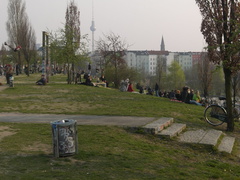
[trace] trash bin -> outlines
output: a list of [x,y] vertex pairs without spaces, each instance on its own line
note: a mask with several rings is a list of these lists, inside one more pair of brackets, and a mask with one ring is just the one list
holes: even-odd
[[63,157],[72,155],[77,154],[78,148],[77,128],[76,125],[77,124],[75,120],[71,120],[67,119],[66,120],[62,120],[53,122],[51,122],[52,130],[53,152],[54,156],[57,157]]

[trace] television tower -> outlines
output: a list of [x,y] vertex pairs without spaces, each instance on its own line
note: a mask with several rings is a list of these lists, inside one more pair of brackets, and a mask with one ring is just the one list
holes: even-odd
[[96,30],[94,19],[94,4],[93,0],[92,1],[92,23],[90,29],[92,32],[92,53],[94,53],[94,33]]

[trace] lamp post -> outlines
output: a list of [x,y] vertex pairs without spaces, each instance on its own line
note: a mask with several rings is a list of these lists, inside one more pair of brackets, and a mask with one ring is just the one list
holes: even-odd
[[45,53],[46,49],[45,50],[46,46],[45,48],[46,44],[45,42],[46,42],[45,38],[46,40],[46,33],[44,30],[42,33],[42,74],[45,75],[45,66],[46,68],[45,64],[46,56],[46,51]]
[[46,79],[48,83],[49,81],[49,75],[51,68],[49,56],[49,34],[48,36],[47,32],[43,31],[42,34],[42,74],[45,75],[46,73]]

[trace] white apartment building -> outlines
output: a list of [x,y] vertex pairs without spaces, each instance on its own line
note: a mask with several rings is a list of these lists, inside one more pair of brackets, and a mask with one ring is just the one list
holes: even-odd
[[128,67],[133,68],[137,67],[137,57],[135,52],[132,51],[128,51],[125,53],[125,57],[124,58],[128,66]]
[[157,65],[158,67],[158,62],[164,62],[165,68],[166,71],[168,66],[169,67],[173,61],[177,61],[181,67],[184,71],[189,69],[192,68],[193,62],[192,57],[192,53],[190,52],[178,52],[158,51],[125,51],[126,54],[124,58],[129,67],[139,69],[137,70],[142,70],[146,73],[153,76],[156,75]]
[[166,57],[167,59],[167,67],[170,66],[173,61],[174,61],[175,57],[175,53],[173,52],[169,52],[168,56]]
[[149,64],[148,68],[149,66],[148,73],[150,75],[156,75],[156,71],[157,61],[157,55],[149,55]]
[[130,68],[136,68],[137,70],[141,70],[146,73],[148,73],[149,67],[149,56],[147,51],[126,51],[125,54],[124,58],[127,64]]
[[125,51],[125,55],[124,58],[128,66],[128,67],[137,69],[139,71],[152,76],[156,75],[157,71],[158,71],[160,66],[163,66],[160,68],[166,72],[167,72],[167,68],[170,66],[173,61],[177,61],[184,71],[189,69],[192,68],[193,64],[198,62],[200,58],[200,53],[198,52],[170,52],[165,50],[165,46],[163,36],[162,39],[160,47],[161,51],[146,51],[148,50],[143,51],[139,51],[135,50],[131,51]]
[[156,75],[156,73],[157,67],[159,62],[162,62],[165,67],[164,66],[164,70],[166,70],[166,55],[169,53],[166,51],[127,51],[125,52],[125,56],[124,58],[126,62],[129,67],[134,68],[152,76]]
[[174,58],[175,61],[177,61],[184,71],[189,69],[192,68],[192,53],[188,52],[177,52],[179,53],[175,53]]

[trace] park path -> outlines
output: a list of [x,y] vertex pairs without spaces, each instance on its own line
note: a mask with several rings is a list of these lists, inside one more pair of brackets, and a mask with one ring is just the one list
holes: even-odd
[[13,113],[0,113],[0,122],[9,122],[30,123],[49,123],[62,120],[71,119],[76,120],[78,125],[98,125],[109,126],[107,125],[114,126],[139,127],[145,125],[155,120],[155,118],[153,117],[144,117],[124,116],[107,116],[87,115],[73,115],[57,114],[59,115],[53,114],[33,114]]

